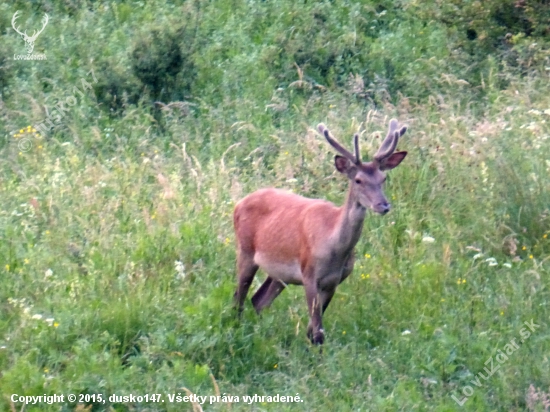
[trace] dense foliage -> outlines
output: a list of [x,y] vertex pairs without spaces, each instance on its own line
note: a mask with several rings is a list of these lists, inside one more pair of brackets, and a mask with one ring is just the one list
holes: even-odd
[[[198,410],[198,405],[169,403],[166,394],[239,395],[231,410],[544,410],[550,391],[549,339],[550,167],[550,4],[547,0],[419,1],[172,1],[15,0],[0,7],[0,410],[22,410],[10,395],[99,394],[103,396],[162,393],[166,403],[112,402],[29,406],[24,410]],[[333,167],[334,152],[313,129],[322,120],[344,144],[359,131],[365,158],[373,154],[391,116],[410,126],[399,148],[410,152],[401,166],[390,173],[386,191],[394,207],[388,216],[367,215],[354,272],[340,287],[324,318],[327,338],[323,353],[306,341],[307,312],[303,289],[290,286],[260,318],[249,305],[240,324],[231,308],[236,279],[232,211],[236,201],[259,187],[275,186],[342,204],[347,185]],[[51,20],[36,41],[34,53],[45,53],[47,60],[14,60],[14,55],[25,54],[25,43],[10,25],[15,10],[20,10],[19,26],[30,34],[46,12]],[[514,339],[520,343],[495,374],[474,384],[487,364]],[[298,395],[303,404],[242,403],[242,395]],[[227,402],[203,405],[204,410],[228,410]],[[525,338],[525,321],[540,325]]]

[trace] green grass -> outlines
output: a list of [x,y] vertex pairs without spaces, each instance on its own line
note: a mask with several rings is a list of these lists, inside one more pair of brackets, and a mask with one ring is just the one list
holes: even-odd
[[[495,52],[468,52],[461,23],[448,28],[443,10],[431,2],[399,8],[388,2],[337,3],[149,2],[144,7],[132,2],[72,2],[54,6],[46,2],[1,5],[2,41],[0,48],[1,125],[0,158],[0,410],[22,411],[11,395],[101,394],[106,403],[90,405],[93,411],[161,411],[198,410],[190,403],[169,403],[167,394],[239,395],[240,403],[205,403],[203,410],[314,411],[472,410],[544,411],[541,395],[550,391],[549,269],[550,237],[550,105],[547,39],[518,35]],[[354,272],[339,288],[323,319],[327,337],[322,352],[306,340],[307,310],[303,288],[289,287],[259,318],[247,300],[241,323],[236,319],[231,302],[236,283],[232,211],[237,200],[259,188],[273,186],[342,204],[348,183],[333,169],[334,150],[313,129],[321,120],[347,145],[356,131],[361,133],[363,159],[375,152],[391,116],[410,126],[399,147],[410,153],[400,167],[390,173],[385,191],[394,208],[387,216],[367,215]],[[132,72],[132,51],[153,29],[181,34],[186,64],[164,89],[151,89]],[[10,28],[10,16],[20,7],[30,26],[45,10],[51,14],[50,24],[37,40],[36,51],[46,53],[49,60],[38,62],[8,60],[15,53],[23,53],[24,43]],[[92,86],[51,133],[38,139],[31,130],[85,78]],[[487,365],[532,320],[539,326],[480,388],[471,383]],[[243,403],[243,395],[300,395],[301,403]],[[109,403],[109,396],[159,394],[165,403]],[[88,410],[85,401],[28,406],[23,410]],[[456,403],[466,386],[474,390],[462,407]],[[509,67],[510,55],[517,56],[517,66]],[[87,74],[93,67],[98,83]]]

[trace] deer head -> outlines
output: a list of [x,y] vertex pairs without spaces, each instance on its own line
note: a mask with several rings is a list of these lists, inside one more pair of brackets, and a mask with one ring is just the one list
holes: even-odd
[[26,44],[26,49],[28,54],[32,54],[34,47],[34,43],[38,36],[43,31],[49,21],[49,17],[46,13],[42,20],[42,28],[38,31],[34,30],[33,34],[30,36],[27,35],[26,32],[21,32],[17,26],[16,28],[16,20],[18,16],[19,11],[16,11],[12,19],[12,26],[15,31],[22,36]]
[[358,134],[354,135],[354,144],[355,154],[351,153],[336,141],[324,124],[319,124],[318,129],[324,136],[331,146],[335,148],[341,155],[335,156],[335,167],[341,173],[346,175],[350,181],[350,200],[354,201],[364,208],[369,208],[380,214],[386,214],[391,208],[383,192],[383,184],[386,178],[384,171],[397,167],[407,155],[407,151],[395,152],[399,138],[407,131],[406,125],[399,128],[397,119],[392,119],[389,124],[389,132],[371,162],[362,162],[359,149]]

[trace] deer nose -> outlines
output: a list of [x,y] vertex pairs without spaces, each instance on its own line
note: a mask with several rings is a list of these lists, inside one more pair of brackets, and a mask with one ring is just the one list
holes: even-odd
[[377,204],[378,213],[382,214],[383,215],[387,214],[390,210],[391,209],[391,205],[387,202],[385,201]]

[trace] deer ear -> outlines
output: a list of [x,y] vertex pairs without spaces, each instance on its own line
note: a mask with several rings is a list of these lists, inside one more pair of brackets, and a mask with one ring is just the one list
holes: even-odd
[[342,156],[336,155],[334,160],[336,169],[341,173],[345,174],[349,174],[349,173],[353,166],[351,162],[346,158]]
[[380,162],[380,170],[384,171],[385,170],[390,170],[398,166],[403,160],[407,154],[406,150],[405,151],[397,152],[394,153],[386,159]]

